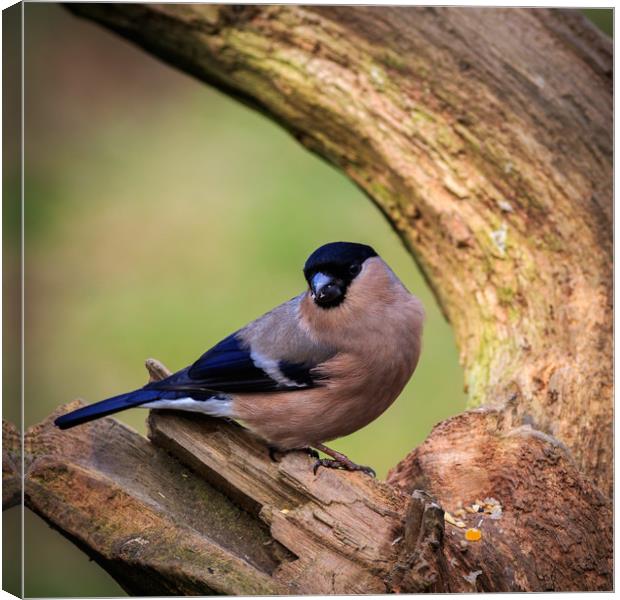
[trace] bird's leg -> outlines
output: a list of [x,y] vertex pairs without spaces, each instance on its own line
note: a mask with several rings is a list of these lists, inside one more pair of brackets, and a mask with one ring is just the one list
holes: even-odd
[[372,476],[372,477],[376,477],[375,471],[370,467],[356,464],[344,455],[321,444],[316,444],[315,447],[322,452],[333,458],[329,459],[319,459],[315,462],[313,470],[316,475],[318,468],[322,466],[328,468],[337,468],[352,471],[360,471]]

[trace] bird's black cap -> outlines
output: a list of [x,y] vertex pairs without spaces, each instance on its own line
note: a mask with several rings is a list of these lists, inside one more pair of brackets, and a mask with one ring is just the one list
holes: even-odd
[[311,254],[305,263],[304,270],[306,274],[326,267],[339,266],[346,266],[355,263],[361,264],[368,258],[378,256],[373,248],[365,244],[346,242],[332,242],[324,245],[320,247]]

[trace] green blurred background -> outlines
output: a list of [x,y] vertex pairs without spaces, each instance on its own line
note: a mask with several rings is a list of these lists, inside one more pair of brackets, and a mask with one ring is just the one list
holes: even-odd
[[[25,4],[26,72],[26,161],[25,184],[26,255],[26,353],[25,426],[39,422],[59,405],[78,397],[92,402],[145,383],[144,358],[157,357],[173,370],[183,367],[224,336],[303,289],[301,267],[307,255],[320,244],[336,240],[360,241],[373,245],[424,304],[428,313],[421,361],[413,380],[386,414],[360,432],[331,444],[358,462],[375,466],[380,478],[426,436],[435,423],[464,409],[462,378],[452,334],[415,265],[381,214],[353,184],[324,162],[307,152],[275,124],[193,79],[161,63],[107,31],[71,16],[56,4]],[[100,568],[37,517],[25,511],[25,592],[27,596],[124,596],[120,587]],[[17,589],[16,556],[4,545],[4,589]],[[145,412],[136,409],[117,417],[143,433]],[[5,533],[17,533],[20,521],[17,508],[5,514]],[[612,11],[589,11],[610,32]]]

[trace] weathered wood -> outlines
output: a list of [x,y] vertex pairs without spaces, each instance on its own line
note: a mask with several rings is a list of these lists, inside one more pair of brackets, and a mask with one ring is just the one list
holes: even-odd
[[[437,578],[434,589],[444,591],[492,591],[611,590],[613,586],[613,520],[612,505],[591,482],[582,477],[566,446],[554,438],[533,429],[528,425],[514,427],[504,412],[492,409],[477,409],[452,418],[438,425],[421,446],[417,448],[388,475],[388,482],[408,492],[421,488],[432,494],[445,510],[454,513],[462,506],[469,506],[487,497],[498,500],[503,510],[499,519],[483,513],[466,513],[460,517],[467,527],[478,527],[482,533],[481,541],[462,547],[463,530],[448,524],[441,554],[435,554],[432,569]],[[479,572],[474,585],[463,578],[466,574]]]
[[609,494],[612,484],[611,414],[612,298],[611,244],[612,240],[612,44],[575,10],[488,8],[259,6],[88,4],[68,4],[69,9],[111,28],[165,60],[265,112],[291,131],[301,143],[338,166],[377,203],[422,267],[454,329],[465,371],[471,406],[486,404],[504,406],[509,399],[521,419],[567,443],[581,467]]
[[[386,593],[386,577],[397,554],[406,494],[364,475],[322,469],[314,476],[312,459],[303,453],[286,454],[278,463],[271,460],[266,447],[236,423],[170,412],[153,412],[149,418],[150,435],[155,445],[110,417],[63,432],[54,427],[53,418],[82,404],[78,401],[65,406],[26,434],[26,505],[95,559],[131,594],[209,594]],[[169,455],[166,450],[183,459],[183,464]]]
[[25,501],[27,506],[85,551],[115,578],[128,593],[142,595],[274,594],[286,592],[286,588],[268,577],[280,559],[265,530],[257,521],[233,505],[209,485],[166,453],[129,428],[112,419],[104,419],[63,432],[53,426],[53,419],[60,414],[81,406],[79,401],[67,405],[27,432],[25,443],[26,451]]
[[[164,448],[250,513],[257,516],[268,526],[273,540],[290,552],[296,559],[282,562],[271,575],[296,594],[371,593],[384,593],[390,589],[386,581],[398,552],[397,542],[403,526],[402,517],[407,500],[393,488],[361,473],[347,474],[329,469],[313,470],[314,461],[304,452],[287,453],[277,462],[271,459],[264,443],[237,424],[193,414],[151,411],[148,419],[149,437],[154,444]],[[166,367],[151,358],[146,364],[151,379],[159,379],[171,373]]]
[[[149,417],[149,441],[109,417],[68,431],[60,431],[51,424],[54,417],[79,405],[70,403],[27,433],[25,499],[31,508],[103,566],[131,594],[283,593],[298,594],[488,591],[607,590],[612,588],[612,516],[610,502],[581,475],[562,443],[527,426],[513,427],[500,410],[483,409],[467,412],[437,426],[426,441],[392,472],[386,484],[362,474],[322,469],[313,474],[313,460],[303,452],[292,452],[273,462],[265,445],[236,423],[183,413],[152,411]],[[488,497],[496,498],[502,511],[497,515],[480,513],[459,515],[463,529],[444,522],[444,508],[451,513]],[[466,541],[465,526],[481,530],[481,541]]]
[[328,594],[335,593],[383,593],[387,591],[385,580],[397,552],[395,541],[401,534],[401,521],[406,499],[392,488],[363,474],[321,469],[314,476],[312,467],[314,460],[302,452],[288,453],[278,462],[271,461],[265,446],[240,427],[220,420],[153,411],[149,419],[149,437],[156,444],[167,449],[218,488],[225,489],[229,497],[255,514],[268,525],[273,539],[291,551],[299,559],[280,564],[273,574],[274,579],[287,583],[294,593]]

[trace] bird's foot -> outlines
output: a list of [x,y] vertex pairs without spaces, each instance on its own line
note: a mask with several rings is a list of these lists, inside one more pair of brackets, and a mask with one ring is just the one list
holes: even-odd
[[319,467],[342,469],[350,471],[361,471],[373,477],[377,477],[375,471],[370,467],[356,464],[344,455],[321,444],[315,445],[318,449],[332,457],[332,458],[317,459],[313,467],[314,474],[316,474]]
[[371,467],[357,464],[349,460],[345,462],[334,459],[325,458],[316,460],[313,467],[313,472],[316,476],[319,467],[324,467],[328,468],[341,469],[351,471],[360,471],[366,473],[372,477],[376,477],[376,473]]

